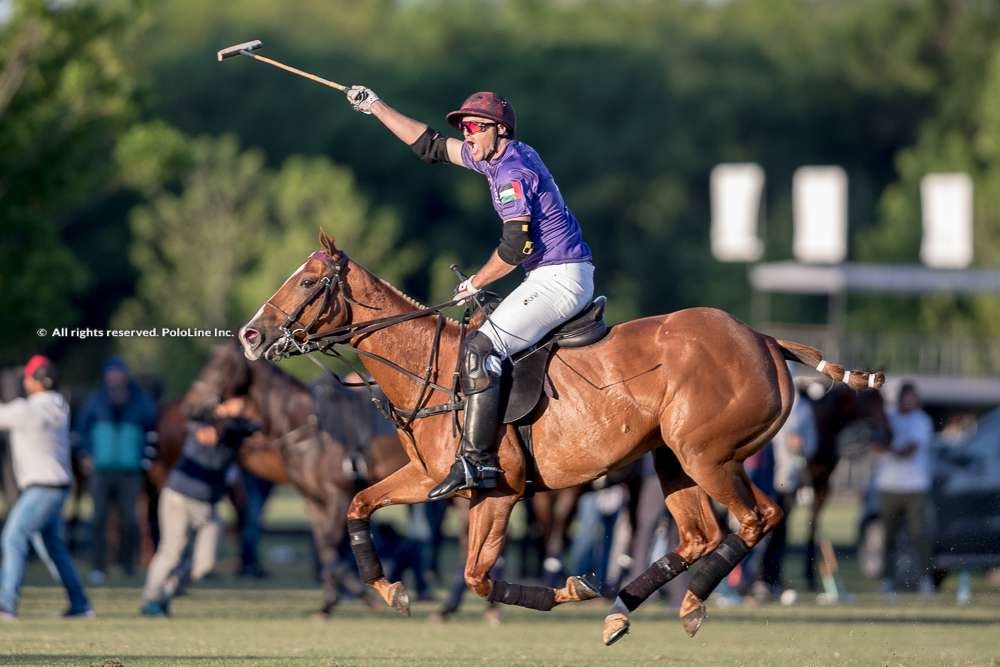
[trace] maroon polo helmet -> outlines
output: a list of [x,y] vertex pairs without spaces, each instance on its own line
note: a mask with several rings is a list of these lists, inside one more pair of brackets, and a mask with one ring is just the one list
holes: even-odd
[[476,92],[467,98],[463,103],[460,108],[447,114],[446,121],[457,129],[462,118],[466,116],[476,116],[490,119],[507,127],[509,137],[514,138],[516,131],[516,115],[514,109],[505,98],[493,92]]

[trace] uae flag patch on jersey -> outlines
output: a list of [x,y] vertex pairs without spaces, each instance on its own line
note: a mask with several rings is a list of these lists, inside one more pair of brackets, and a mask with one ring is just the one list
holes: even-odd
[[501,204],[508,204],[518,200],[523,200],[524,196],[522,184],[519,180],[514,180],[502,186],[499,191],[499,200]]

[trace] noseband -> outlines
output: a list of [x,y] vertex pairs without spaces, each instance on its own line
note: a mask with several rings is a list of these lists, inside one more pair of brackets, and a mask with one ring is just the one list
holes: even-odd
[[[269,300],[265,304],[286,315],[286,319],[279,328],[283,336],[273,345],[278,359],[293,348],[300,354],[305,354],[313,349],[308,340],[312,330],[330,307],[336,293],[342,295],[345,309],[349,308],[349,303],[356,303],[349,296],[344,276],[347,260],[346,254],[341,252],[336,260],[332,260],[326,252],[316,251],[310,255],[309,259],[317,259],[323,262],[327,270],[307,296],[291,313],[287,313]],[[322,293],[323,297],[322,304],[308,324],[293,328],[297,324],[302,325],[300,318],[304,312]]]

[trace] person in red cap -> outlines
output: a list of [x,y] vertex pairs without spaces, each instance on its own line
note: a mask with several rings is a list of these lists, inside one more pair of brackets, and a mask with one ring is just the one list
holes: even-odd
[[0,577],[0,619],[9,620],[16,618],[29,544],[33,535],[38,533],[68,595],[70,606],[63,616],[67,618],[85,618],[94,616],[63,539],[63,508],[71,486],[69,430],[69,408],[64,398],[55,390],[57,380],[54,366],[45,356],[34,355],[24,367],[23,384],[27,397],[0,404],[0,429],[9,430],[15,479],[21,494],[8,516],[2,535],[2,573]]
[[549,170],[534,149],[517,139],[517,115],[508,100],[493,92],[477,92],[468,97],[459,108],[447,114],[446,120],[462,133],[463,139],[447,138],[424,123],[410,118],[389,106],[366,86],[351,86],[346,95],[355,110],[375,117],[428,164],[445,163],[464,167],[487,177],[493,206],[502,223],[501,243],[482,267],[456,288],[456,298],[465,299],[521,266],[526,272],[525,280],[504,299],[479,329],[466,339],[461,350],[461,386],[466,399],[463,435],[457,458],[444,481],[429,492],[429,499],[445,498],[462,489],[494,489],[500,472],[497,451],[499,437],[501,364],[504,359],[535,344],[553,329],[588,307],[594,292],[592,254],[583,239],[580,225],[567,205]]

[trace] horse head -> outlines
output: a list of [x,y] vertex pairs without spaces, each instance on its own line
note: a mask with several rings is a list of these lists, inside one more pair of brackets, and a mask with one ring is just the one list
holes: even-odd
[[321,249],[312,253],[306,260],[261,307],[253,317],[239,332],[239,340],[247,359],[256,360],[262,357],[270,361],[276,361],[295,349],[302,353],[308,337],[321,329],[325,331],[349,324],[351,316],[348,290],[345,278],[348,268],[348,257],[335,246],[334,240],[321,229],[320,234]]
[[216,347],[207,363],[202,369],[183,399],[182,406],[184,414],[191,416],[209,412],[226,399],[247,394],[252,380],[250,368],[238,342],[233,340]]

